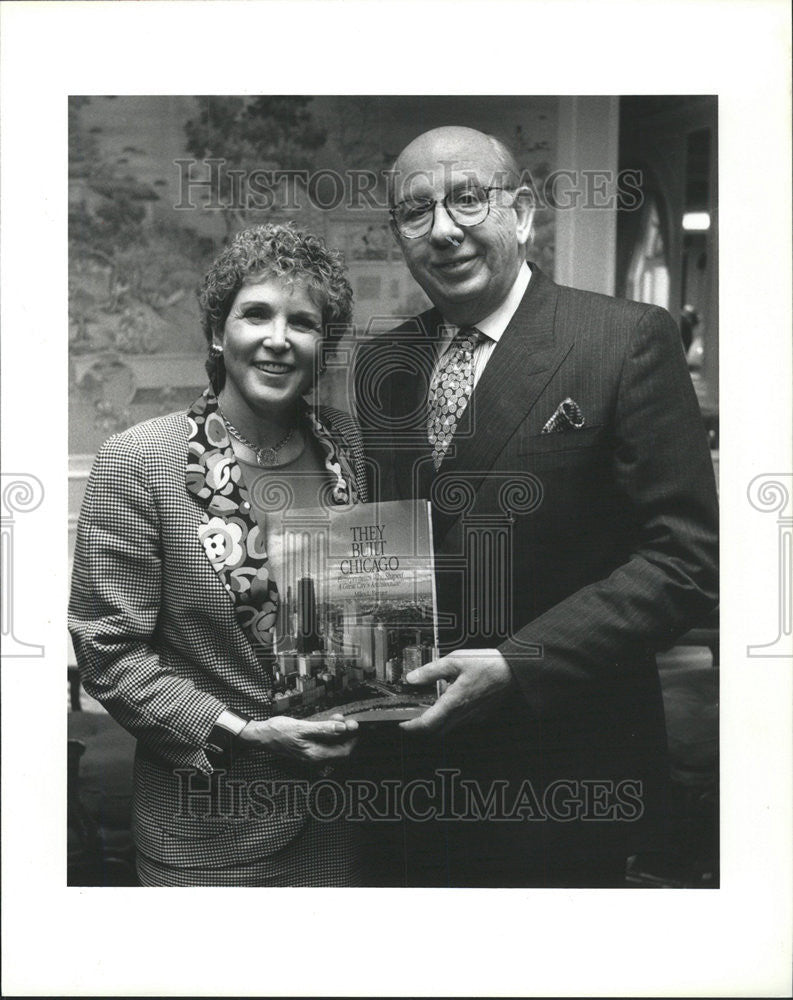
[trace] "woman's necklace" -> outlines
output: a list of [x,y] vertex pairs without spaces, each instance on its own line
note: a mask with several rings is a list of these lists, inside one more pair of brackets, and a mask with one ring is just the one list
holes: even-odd
[[219,412],[229,432],[241,443],[251,450],[256,456],[257,464],[261,467],[272,467],[276,465],[278,452],[292,439],[296,427],[291,428],[283,439],[274,446],[260,448],[243,436],[229,421],[218,407]]

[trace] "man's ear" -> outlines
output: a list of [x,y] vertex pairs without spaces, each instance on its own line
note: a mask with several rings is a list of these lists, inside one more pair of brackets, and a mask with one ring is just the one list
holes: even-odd
[[532,224],[536,208],[534,195],[532,189],[527,186],[522,186],[516,189],[513,206],[517,216],[517,233],[519,245],[524,246],[528,243],[532,230]]

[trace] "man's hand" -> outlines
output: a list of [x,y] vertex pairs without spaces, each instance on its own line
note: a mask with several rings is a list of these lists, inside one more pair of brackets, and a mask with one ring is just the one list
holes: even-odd
[[487,715],[504,700],[505,695],[517,685],[507,662],[498,649],[461,649],[408,673],[405,678],[408,683],[424,684],[439,680],[452,681],[435,704],[419,717],[399,725],[405,731],[430,733],[434,734],[447,732],[466,722],[479,720]]
[[286,756],[307,764],[323,764],[348,757],[357,742],[355,734],[359,724],[354,720],[344,720],[340,714],[335,714],[330,721],[315,721],[276,716],[266,720],[251,720],[240,734],[239,739],[247,743],[261,747],[281,756]]

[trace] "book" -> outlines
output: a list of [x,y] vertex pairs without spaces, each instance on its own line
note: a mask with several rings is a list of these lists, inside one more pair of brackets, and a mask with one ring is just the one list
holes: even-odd
[[354,718],[364,727],[396,723],[420,714],[434,701],[435,687],[418,688],[404,683],[405,673],[438,657],[437,615],[430,507],[427,501],[390,501],[342,507],[289,509],[283,513],[280,547],[279,611],[274,633],[276,712],[299,717],[326,718],[335,713]]

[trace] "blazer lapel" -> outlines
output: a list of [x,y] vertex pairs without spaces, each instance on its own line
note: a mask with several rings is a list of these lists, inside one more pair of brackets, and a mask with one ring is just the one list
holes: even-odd
[[332,496],[335,504],[349,504],[361,502],[360,489],[355,468],[354,460],[339,430],[329,423],[325,424],[318,413],[307,406],[304,412],[304,418],[308,423],[313,435],[319,443],[324,455],[325,468],[334,477]]
[[[474,495],[503,447],[534,406],[543,390],[573,346],[574,334],[561,335],[554,329],[559,288],[536,268],[532,266],[532,280],[518,308],[494,351],[463,415],[452,442],[453,449],[444,460],[434,481],[461,479]],[[456,519],[458,515],[438,519],[436,530],[442,536]]]

